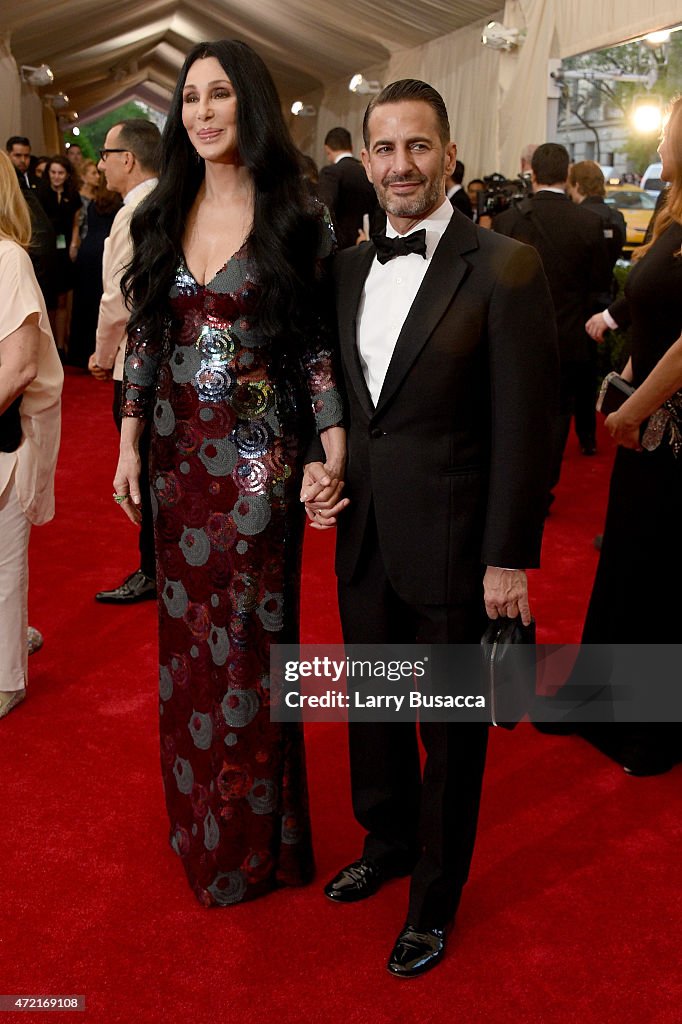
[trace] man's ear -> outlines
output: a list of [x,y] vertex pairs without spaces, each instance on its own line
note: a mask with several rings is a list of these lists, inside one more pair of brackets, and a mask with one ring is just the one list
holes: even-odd
[[457,148],[455,142],[449,142],[445,148],[445,176],[447,177],[452,176],[455,167],[457,152]]
[[369,154],[367,150],[363,148],[361,152],[361,159],[367,175],[369,181],[373,184],[373,179],[371,171],[370,160]]

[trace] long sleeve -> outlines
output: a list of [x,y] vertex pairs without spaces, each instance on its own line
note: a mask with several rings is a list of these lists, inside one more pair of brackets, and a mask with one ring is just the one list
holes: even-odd
[[96,336],[96,359],[99,366],[108,369],[114,367],[118,350],[126,344],[126,327],[129,316],[121,291],[121,281],[126,265],[130,262],[131,256],[130,222],[133,211],[131,207],[125,206],[116,214],[110,235],[105,242],[103,260],[103,293],[100,305]]
[[335,334],[333,327],[335,322],[333,289],[324,261],[331,255],[334,245],[334,236],[329,218],[326,214],[320,225],[321,240],[318,255],[320,262],[320,278],[313,301],[314,305],[310,331],[301,358],[302,370],[311,400],[318,433],[332,426],[341,424],[343,417],[343,405],[337,385],[334,364]]

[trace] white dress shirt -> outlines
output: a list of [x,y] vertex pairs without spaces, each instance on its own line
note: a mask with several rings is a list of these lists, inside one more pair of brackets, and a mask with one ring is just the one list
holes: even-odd
[[[443,203],[427,217],[414,226],[407,234],[426,228],[426,259],[415,253],[397,257],[382,265],[375,257],[366,280],[358,309],[356,341],[363,373],[373,402],[376,407],[390,361],[403,325],[418,292],[441,237],[454,213],[451,203],[445,198]],[[388,221],[386,233],[389,238],[399,234]]]

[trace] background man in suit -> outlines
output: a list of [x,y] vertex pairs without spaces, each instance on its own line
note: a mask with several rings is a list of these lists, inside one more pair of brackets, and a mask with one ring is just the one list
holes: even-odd
[[446,194],[454,209],[458,210],[470,219],[473,219],[473,207],[469,198],[468,192],[464,190],[462,183],[464,178],[465,166],[460,160],[456,160],[454,168],[451,175],[446,180]]
[[[603,172],[596,162],[587,160],[570,165],[567,186],[567,193],[572,201],[600,219],[611,272],[610,289],[600,297],[599,308],[608,307],[617,294],[617,284],[613,275],[613,268],[621,253],[627,234],[625,219],[620,210],[605,202],[606,191]],[[597,388],[597,354],[595,341],[588,336],[588,361],[577,383],[575,399],[575,430],[581,441],[583,454],[592,455],[596,453],[596,416],[595,403]]]
[[374,231],[377,226],[375,222],[378,206],[375,192],[368,180],[361,163],[352,155],[352,143],[350,133],[344,127],[336,127],[329,131],[325,139],[325,151],[329,164],[322,168],[319,175],[318,192],[320,199],[328,208],[332,217],[339,249],[355,246],[359,231],[363,230],[363,216],[369,216],[370,231]]
[[[425,82],[405,80],[390,85],[370,103],[365,116],[363,162],[388,219],[387,236],[338,254],[334,264],[341,352],[347,393],[348,457],[345,494],[351,503],[339,516],[336,564],[344,639],[348,643],[478,643],[488,615],[530,618],[525,568],[538,565],[550,454],[549,431],[554,405],[557,360],[550,297],[536,252],[478,228],[452,208],[445,195],[445,177],[453,170],[456,154],[442,97]],[[486,724],[420,722],[420,731],[428,756],[421,780],[416,730],[411,723],[359,723],[349,726],[354,814],[367,831],[362,858],[340,871],[324,891],[335,902],[352,902],[372,895],[389,877],[412,874],[407,918],[387,965],[392,974],[412,978],[437,964],[444,955],[446,930],[455,914],[473,851],[487,739]]]
[[[561,364],[561,387],[560,410],[554,427],[554,452],[550,488],[554,488],[559,479],[563,454],[575,405],[576,394],[590,366],[589,339],[585,329],[586,320],[597,310],[603,308],[604,295],[610,290],[611,268],[600,219],[572,202],[566,194],[569,160],[567,149],[557,143],[546,143],[537,147],[533,154],[531,175],[533,194],[496,217],[493,224],[495,231],[531,245],[538,251],[550,286],[558,335]],[[594,448],[594,436],[583,436],[578,439],[586,452]]]
[[30,170],[31,154],[30,140],[23,136],[11,136],[6,143],[6,151],[15,168],[22,193],[28,205],[31,219],[31,240],[29,255],[48,309],[52,309],[56,306],[57,298],[55,287],[56,237],[54,229],[37,196],[36,187],[36,180]]
[[[100,305],[96,337],[96,351],[90,356],[88,369],[99,380],[114,379],[113,414],[116,426],[120,433],[123,366],[124,362],[129,314],[120,287],[124,270],[133,257],[130,224],[136,208],[156,186],[157,159],[160,134],[157,127],[146,119],[128,119],[112,127],[107,134],[98,169],[105,174],[107,187],[123,196],[123,205],[115,217],[110,234],[105,242],[103,261],[103,293]],[[140,452],[142,461],[141,488],[140,567],[116,588],[99,592],[94,596],[101,603],[127,604],[156,597],[153,522],[148,472],[149,425],[141,437]]]

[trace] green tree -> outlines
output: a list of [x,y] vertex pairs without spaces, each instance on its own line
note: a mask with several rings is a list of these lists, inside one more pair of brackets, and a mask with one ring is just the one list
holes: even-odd
[[152,121],[161,127],[165,118],[156,110],[137,100],[130,100],[96,119],[80,125],[80,135],[75,137],[70,129],[64,133],[64,140],[71,143],[78,142],[82,149],[84,157],[99,160],[99,151],[104,145],[105,138],[110,128],[121,121],[128,118],[144,118]]

